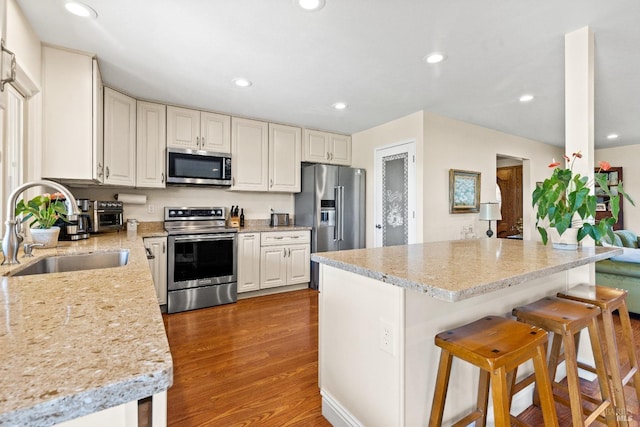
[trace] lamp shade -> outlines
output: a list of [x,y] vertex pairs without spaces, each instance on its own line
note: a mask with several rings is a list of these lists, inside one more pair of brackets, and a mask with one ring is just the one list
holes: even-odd
[[480,203],[479,218],[481,220],[485,220],[489,221],[496,220],[502,220],[501,212],[499,203],[495,202],[491,202],[487,203]]

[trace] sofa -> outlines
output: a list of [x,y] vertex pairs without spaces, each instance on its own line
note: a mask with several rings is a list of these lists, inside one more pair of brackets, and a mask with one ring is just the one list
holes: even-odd
[[638,236],[635,232],[628,230],[614,230],[615,239],[611,242],[603,240],[602,246],[616,246],[624,248],[624,254],[597,262],[595,267],[596,275],[596,283],[600,285],[628,290],[627,303],[629,311],[640,315],[640,253]]

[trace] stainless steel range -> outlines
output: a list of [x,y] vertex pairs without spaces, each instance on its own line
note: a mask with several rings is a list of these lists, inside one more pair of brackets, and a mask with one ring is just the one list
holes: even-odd
[[168,297],[167,312],[172,313],[236,302],[237,298],[237,230],[225,226],[225,207],[165,207],[164,227],[168,234]]

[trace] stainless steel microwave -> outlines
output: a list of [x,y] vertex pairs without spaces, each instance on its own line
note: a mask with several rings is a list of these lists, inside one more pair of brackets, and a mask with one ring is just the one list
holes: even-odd
[[231,154],[217,153],[199,150],[167,147],[167,184],[190,185],[204,185],[231,186],[232,182],[231,171]]

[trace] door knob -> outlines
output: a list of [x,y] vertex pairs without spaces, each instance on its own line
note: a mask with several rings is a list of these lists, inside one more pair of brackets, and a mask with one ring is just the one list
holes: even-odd
[[380,229],[383,227],[379,224],[377,224],[376,223],[375,228]]

